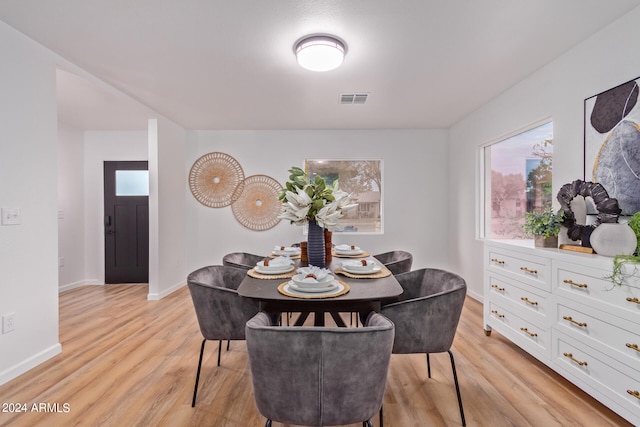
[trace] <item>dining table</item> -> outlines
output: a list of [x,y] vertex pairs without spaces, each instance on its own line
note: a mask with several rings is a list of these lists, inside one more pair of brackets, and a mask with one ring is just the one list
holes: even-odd
[[[274,278],[252,274],[253,269],[249,271],[237,290],[241,297],[253,299],[258,302],[260,310],[272,314],[283,313],[300,313],[294,326],[302,326],[310,314],[314,313],[314,326],[324,326],[324,313],[329,313],[337,325],[342,327],[347,326],[338,313],[368,313],[372,311],[380,311],[382,301],[391,300],[402,294],[403,289],[394,276],[383,265],[373,257],[369,255],[361,258],[376,262],[381,268],[382,273],[373,275],[344,273],[343,263],[353,257],[344,258],[332,257],[325,266],[335,278],[347,291],[334,296],[317,295],[312,293],[307,294],[283,292],[283,288],[291,279],[282,277]],[[299,268],[309,265],[299,259],[293,259],[294,272]]]

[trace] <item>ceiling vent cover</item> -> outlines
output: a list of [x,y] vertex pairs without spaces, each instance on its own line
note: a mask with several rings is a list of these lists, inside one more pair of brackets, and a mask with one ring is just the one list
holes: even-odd
[[368,97],[368,93],[344,93],[346,94],[341,94],[340,99],[340,103],[343,104],[365,104],[366,101]]

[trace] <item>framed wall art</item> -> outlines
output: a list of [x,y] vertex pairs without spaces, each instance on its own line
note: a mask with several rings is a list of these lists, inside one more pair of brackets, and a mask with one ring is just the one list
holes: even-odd
[[610,197],[618,200],[623,215],[631,215],[640,211],[640,128],[639,77],[584,100],[584,180],[599,183],[608,191]]

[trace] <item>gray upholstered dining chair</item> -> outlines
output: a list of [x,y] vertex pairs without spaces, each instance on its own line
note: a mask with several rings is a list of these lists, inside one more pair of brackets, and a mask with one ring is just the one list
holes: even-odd
[[223,260],[223,265],[230,266],[247,270],[251,269],[255,267],[257,263],[265,259],[265,256],[242,252],[235,252],[224,255]]
[[393,354],[426,353],[428,377],[431,378],[429,354],[434,353],[448,352],[450,358],[462,424],[466,425],[454,359],[451,349],[465,299],[466,293],[466,281],[461,277],[451,272],[437,269],[428,269],[424,268],[395,276],[405,291],[395,302],[384,304],[380,312],[395,324],[395,338],[393,348]]
[[192,402],[192,408],[195,404],[205,345],[207,340],[218,340],[218,361],[216,365],[220,366],[222,340],[245,340],[245,323],[258,312],[258,305],[251,300],[240,297],[236,290],[247,273],[247,270],[234,267],[217,265],[200,268],[188,275],[187,282],[194,306],[200,330],[204,338],[201,345],[200,353]]
[[389,270],[395,275],[407,272],[409,272],[411,269],[413,258],[412,254],[406,251],[397,250],[374,255],[374,257],[383,264]]
[[365,425],[372,426],[370,419],[379,412],[382,426],[382,405],[394,336],[394,324],[378,313],[370,313],[363,328],[317,327],[274,327],[268,315],[261,311],[246,324],[246,339],[256,405],[260,413],[267,418],[266,427],[273,421],[291,424],[313,426],[328,426],[361,422]]

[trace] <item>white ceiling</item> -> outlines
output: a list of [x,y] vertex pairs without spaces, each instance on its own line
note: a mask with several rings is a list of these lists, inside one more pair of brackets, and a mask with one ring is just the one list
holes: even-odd
[[[0,19],[110,85],[188,129],[326,129],[447,128],[506,89],[637,6],[639,0],[207,0],[1,0]],[[59,112],[61,120],[81,129],[146,129],[146,112],[102,85],[89,82],[68,73],[59,73]],[[294,42],[303,36],[316,33],[331,33],[346,41],[349,50],[342,68],[321,74],[307,71],[297,65],[292,51]],[[365,92],[370,95],[365,105],[339,105],[340,93]]]

